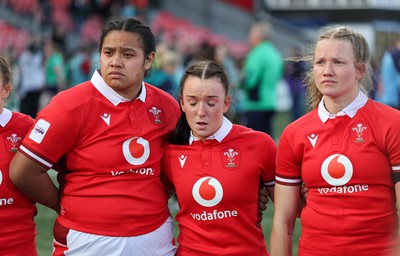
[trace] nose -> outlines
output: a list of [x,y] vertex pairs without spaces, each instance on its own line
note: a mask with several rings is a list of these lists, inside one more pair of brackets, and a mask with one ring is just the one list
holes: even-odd
[[325,65],[323,75],[328,76],[332,75],[333,73],[333,67],[332,63],[328,62]]
[[119,55],[117,54],[115,54],[112,59],[111,63],[111,67],[121,67],[122,65],[121,59]]
[[201,116],[205,116],[205,107],[204,103],[200,103],[199,105],[198,103],[197,115],[203,117]]

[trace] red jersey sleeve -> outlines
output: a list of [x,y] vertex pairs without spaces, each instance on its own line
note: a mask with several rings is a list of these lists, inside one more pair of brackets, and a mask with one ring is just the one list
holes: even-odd
[[[66,100],[60,100],[59,95],[56,95],[46,108],[43,109],[38,115],[35,123],[22,143],[21,151],[26,155],[28,151],[33,152],[34,155],[29,155],[29,157],[33,159],[38,163],[47,168],[51,168],[60,158],[63,155],[70,150],[73,146],[80,128],[80,124],[85,122],[85,120],[81,120],[81,115],[80,111],[75,111],[68,109]],[[24,150],[25,148],[29,150]]]
[[388,120],[384,123],[380,123],[378,127],[381,129],[377,135],[382,138],[377,138],[377,142],[379,146],[381,151],[388,156],[391,167],[394,173],[400,173],[400,134],[399,130],[400,124],[400,113],[397,109],[391,108],[385,105],[375,103],[378,110],[377,115],[383,119],[381,120]]
[[398,130],[400,126],[400,117],[398,114],[398,117],[394,118],[394,119],[396,123],[394,127],[396,127],[395,130],[391,130],[387,135],[388,136],[387,141],[388,141],[387,148],[390,163],[392,167],[392,171],[395,173],[400,173],[400,133]]
[[277,149],[276,145],[273,139],[268,135],[264,134],[260,134],[260,136],[256,136],[258,140],[254,142],[255,146],[254,154],[256,159],[260,162],[262,180],[265,186],[269,187],[274,186],[275,182],[276,157]]
[[301,176],[301,164],[297,161],[294,149],[292,144],[295,138],[295,134],[294,129],[290,125],[286,128],[285,128],[280,138],[277,155],[277,160],[276,179],[275,181],[280,184],[287,185],[300,185],[302,181]]

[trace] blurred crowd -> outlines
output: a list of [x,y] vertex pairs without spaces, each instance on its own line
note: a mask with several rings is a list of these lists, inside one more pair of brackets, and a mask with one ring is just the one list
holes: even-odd
[[[16,15],[22,15],[40,26],[39,32],[35,33],[4,20],[0,20],[0,29],[3,35],[0,40],[0,54],[5,56],[14,67],[15,100],[12,104],[23,112],[35,117],[38,110],[42,108],[55,93],[73,86],[89,79],[98,65],[98,39],[104,23],[108,18],[118,16],[133,16],[141,19],[151,26],[158,38],[157,57],[154,67],[148,78],[149,82],[164,89],[174,95],[180,77],[180,73],[189,62],[196,59],[219,59],[227,64],[231,73],[232,82],[237,83],[238,77],[236,64],[228,56],[233,53],[240,57],[245,54],[247,43],[230,41],[226,38],[213,34],[207,29],[196,26],[185,20],[181,20],[157,9],[157,1],[137,0],[64,0],[60,1],[48,0],[32,0],[28,1],[1,1],[1,7],[9,10]],[[180,37],[183,32],[187,37]]]
[[[41,33],[32,33],[5,21],[0,21],[0,30],[14,35],[14,41],[0,39],[0,54],[8,59],[14,68],[14,94],[12,107],[35,118],[38,111],[48,103],[52,96],[61,91],[90,79],[99,64],[98,39],[103,24],[109,17],[120,16],[134,16],[142,20],[152,28],[158,42],[155,62],[145,81],[163,89],[174,96],[178,95],[177,90],[180,78],[185,67],[194,61],[207,59],[223,64],[228,73],[233,90],[231,93],[234,97],[232,116],[234,121],[251,127],[251,116],[245,114],[254,111],[259,120],[259,112],[291,112],[290,121],[295,120],[307,111],[307,106],[303,81],[307,66],[306,62],[295,60],[302,50],[294,47],[283,53],[278,51],[268,39],[272,29],[261,26],[260,42],[269,42],[264,48],[274,52],[277,59],[274,65],[278,65],[279,69],[270,71],[271,64],[261,61],[254,65],[261,68],[260,73],[268,74],[275,71],[275,78],[271,81],[260,82],[262,78],[256,76],[250,60],[251,53],[262,48],[252,41],[250,28],[248,41],[238,42],[214,33],[207,28],[196,26],[189,21],[180,19],[158,8],[158,2],[145,0],[61,0],[8,1],[2,0],[1,5],[15,13],[24,15],[33,22],[40,25]],[[397,48],[395,42],[383,57],[384,65],[377,65],[375,80],[376,84],[376,99],[393,106],[399,108],[398,88],[400,83],[399,68],[390,68],[400,55],[394,53]],[[256,101],[266,100],[254,95],[265,93],[265,88],[253,88],[252,83],[271,83],[268,102],[273,102],[273,106],[256,106]],[[396,82],[389,90],[383,85],[386,79]],[[265,132],[272,133],[270,126]],[[267,119],[274,118],[268,114]],[[389,75],[396,78],[386,78]]]

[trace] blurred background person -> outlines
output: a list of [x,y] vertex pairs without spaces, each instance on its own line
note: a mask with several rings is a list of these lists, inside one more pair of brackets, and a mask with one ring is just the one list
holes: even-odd
[[230,80],[230,84],[233,86],[238,86],[239,82],[239,78],[238,69],[232,57],[231,56],[227,47],[223,45],[216,45],[215,48],[214,56],[213,60],[218,64],[222,65],[226,71],[228,76]]
[[272,125],[274,115],[276,111],[276,105],[277,97],[276,93],[278,82],[282,79],[284,63],[281,54],[269,39],[271,32],[271,24],[264,22],[257,22],[252,25],[248,37],[248,41],[252,48],[246,57],[243,68],[243,77],[241,87],[245,92],[244,97],[243,108],[245,112],[246,121],[245,125],[256,130],[265,132],[273,136]]
[[145,79],[145,83],[146,82],[155,86],[167,92],[176,98],[178,97],[177,92],[179,80],[176,79],[176,74],[179,73],[179,77],[181,75],[182,65],[181,57],[176,51],[169,49],[161,50],[159,55],[156,54],[157,58],[157,66],[152,68]]
[[231,87],[230,90],[231,98],[231,106],[232,104],[231,113],[231,118],[234,123],[241,123],[242,111],[240,101],[240,89],[239,91],[240,80],[239,69],[234,59],[231,55],[228,49],[225,45],[216,45],[214,53],[214,61],[218,64],[223,66],[229,78],[230,83]]
[[289,58],[285,63],[284,76],[288,86],[289,87],[293,105],[291,109],[292,121],[296,120],[303,115],[306,111],[306,105],[307,107],[306,98],[306,86],[304,80],[307,69],[306,62],[300,59],[300,49],[293,47],[290,50],[290,54]]
[[67,61],[67,74],[68,88],[79,84],[85,81],[90,79],[91,74],[93,74],[91,71],[91,52],[88,43],[82,42],[77,48],[74,52],[72,56]]
[[52,39],[48,39],[45,43],[44,47],[45,61],[45,73],[46,83],[45,88],[41,95],[40,104],[39,108],[41,109],[48,104],[52,97],[62,90],[66,89],[66,68],[64,56],[61,47],[57,42]]
[[39,109],[39,99],[45,84],[45,79],[44,58],[42,46],[42,42],[40,38],[35,38],[28,43],[26,49],[22,53],[18,59],[19,75],[20,82],[18,88],[18,94],[20,98],[20,112],[30,115],[32,118],[36,118],[36,115]]
[[399,36],[384,53],[381,61],[380,74],[380,85],[378,92],[376,96],[376,100],[395,108],[400,109],[400,89],[399,91],[400,83],[400,38]]

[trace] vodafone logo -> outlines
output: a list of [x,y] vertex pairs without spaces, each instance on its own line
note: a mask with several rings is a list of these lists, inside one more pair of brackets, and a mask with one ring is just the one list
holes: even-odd
[[323,163],[321,167],[321,172],[322,176],[326,182],[333,186],[341,186],[346,184],[351,178],[353,174],[353,166],[350,160],[346,156],[339,154],[335,154],[328,157]]
[[203,206],[207,207],[211,207],[216,205],[222,200],[223,194],[223,189],[219,181],[216,179],[212,177],[207,176],[200,179],[194,184],[192,191],[193,198],[194,198],[196,202]]
[[2,178],[2,173],[0,169],[0,185],[1,185],[3,177]]
[[146,140],[140,137],[134,137],[125,141],[122,146],[123,154],[125,158],[130,164],[135,165],[140,165],[146,162],[147,159],[149,158],[150,152],[149,142]]

